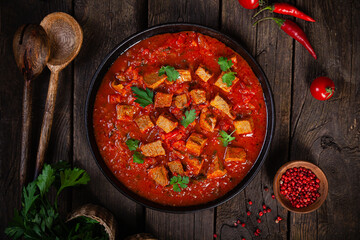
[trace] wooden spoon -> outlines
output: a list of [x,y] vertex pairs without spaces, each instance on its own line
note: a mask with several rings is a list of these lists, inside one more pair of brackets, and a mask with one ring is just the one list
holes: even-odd
[[40,25],[28,24],[20,27],[15,33],[13,41],[13,51],[17,65],[24,77],[25,81],[23,96],[22,121],[21,155],[20,166],[20,182],[21,190],[26,182],[27,178],[30,138],[31,128],[32,96],[32,80],[36,78],[43,70],[47,63],[50,55],[50,45],[49,40],[45,31]]
[[77,21],[71,16],[65,13],[60,12],[56,12],[48,15],[43,19],[40,25],[44,28],[50,40],[51,46],[51,54],[50,59],[47,65],[51,72],[50,80],[42,125],[41,130],[40,142],[39,143],[37,155],[35,173],[35,178],[37,177],[43,166],[45,153],[50,136],[56,98],[58,83],[59,72],[63,69],[76,57],[80,50],[83,39],[83,33],[81,28]]

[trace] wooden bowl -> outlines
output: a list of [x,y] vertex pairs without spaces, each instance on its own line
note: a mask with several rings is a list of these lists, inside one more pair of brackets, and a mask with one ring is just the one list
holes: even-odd
[[[278,170],[274,178],[273,185],[274,193],[277,199],[283,207],[290,211],[297,213],[308,213],[314,211],[320,207],[323,203],[327,197],[328,191],[328,182],[326,177],[322,170],[317,166],[311,163],[306,161],[302,161],[298,160],[299,161],[292,161],[285,164]],[[283,174],[289,169],[296,167],[303,167],[311,170],[317,177],[320,181],[320,185],[319,190],[320,196],[315,202],[310,205],[306,207],[300,208],[293,207],[288,199],[284,195],[280,193],[280,180]]]

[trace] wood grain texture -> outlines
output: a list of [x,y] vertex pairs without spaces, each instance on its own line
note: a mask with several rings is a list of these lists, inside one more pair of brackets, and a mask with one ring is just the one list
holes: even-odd
[[[360,207],[358,203],[359,195],[360,146],[359,142],[360,130],[359,124],[360,118],[359,108],[360,104],[360,63],[360,58],[358,54],[360,45],[359,18],[360,5],[358,1],[343,1],[340,6],[336,2],[324,0],[313,2],[301,0],[296,3],[304,10],[316,17],[317,23],[313,24],[298,21],[299,25],[303,28],[319,57],[315,62],[301,45],[296,44],[295,53],[293,95],[293,116],[291,120],[291,160],[300,159],[310,161],[316,164],[324,171],[329,181],[329,195],[322,207],[314,213],[303,215],[292,214],[291,221],[291,238],[298,239],[357,239],[359,232],[359,217]],[[309,89],[312,80],[320,76],[327,76],[334,80],[336,88],[334,97],[325,102],[318,101],[311,96]]]
[[85,102],[88,88],[92,77],[99,64],[109,51],[124,39],[132,34],[141,30],[146,23],[143,22],[143,15],[146,8],[146,4],[145,0],[129,1],[108,0],[106,1],[74,1],[74,18],[80,23],[84,33],[84,39],[82,48],[78,56],[75,60],[74,76],[75,80],[74,93],[74,128],[73,143],[74,161],[75,165],[84,168],[90,174],[91,180],[87,186],[78,191],[74,191],[73,198],[73,206],[75,207],[89,202],[104,206],[112,212],[116,217],[121,227],[118,237],[122,238],[128,235],[142,231],[141,226],[143,226],[143,208],[138,205],[121,194],[111,185],[103,175],[97,166],[92,156],[87,142],[84,115]]
[[[207,210],[196,213],[182,214],[170,214],[146,209],[146,230],[160,239],[213,239],[214,215],[214,210]],[[148,7],[148,25],[150,26],[172,22],[185,22],[201,24],[213,28],[218,28],[219,24],[219,1],[214,0],[208,1],[204,0],[198,1],[176,1],[175,5],[173,1],[164,0],[160,1],[156,0],[149,0]]]
[[[12,51],[12,39],[17,28],[26,23],[40,23],[43,17],[49,13],[55,11],[71,12],[71,0],[38,1],[34,0],[25,1],[19,0],[13,1],[0,1],[0,55],[2,60],[0,67],[1,78],[0,81],[0,141],[0,212],[0,238],[5,240],[4,229],[12,218],[14,209],[20,206],[19,172],[20,162],[21,124],[21,106],[23,86],[24,80],[16,65]],[[72,82],[71,67],[63,72],[62,76],[70,80],[68,85],[61,86],[59,89],[59,97],[55,107],[57,112],[53,122],[54,131],[49,144],[48,154],[46,160],[47,163],[55,162],[60,159],[67,160],[71,160],[71,116]],[[30,162],[29,167],[33,169],[34,165],[35,157],[41,122],[46,95],[49,76],[48,70],[45,70],[33,83],[33,115],[31,143],[29,156]],[[61,211],[69,207],[70,203],[64,202],[59,206]]]
[[[256,59],[266,74],[272,88],[275,102],[276,120],[276,125],[274,138],[269,157],[259,173],[243,192],[227,203],[217,208],[216,232],[220,233],[221,228],[224,224],[231,225],[238,219],[242,222],[246,222],[246,228],[224,226],[221,232],[223,239],[240,239],[240,235],[247,239],[251,239],[256,228],[261,229],[261,238],[268,239],[287,239],[287,212],[271,197],[272,193],[272,181],[277,169],[287,160],[288,156],[289,126],[291,106],[292,56],[292,48],[293,40],[277,29],[277,25],[272,22],[264,22],[256,27],[251,26],[256,21],[251,18],[256,11],[252,11],[244,9],[235,1],[223,1],[222,12],[222,26],[221,30],[238,40]],[[261,217],[262,223],[257,223],[258,214],[264,203],[273,210]],[[280,224],[276,224],[273,220],[279,215],[284,219]],[[245,213],[248,209],[252,213],[249,218]],[[253,201],[253,205],[248,205],[249,200]],[[263,191],[266,186],[269,191]],[[263,14],[261,17],[267,16],[267,14]]]

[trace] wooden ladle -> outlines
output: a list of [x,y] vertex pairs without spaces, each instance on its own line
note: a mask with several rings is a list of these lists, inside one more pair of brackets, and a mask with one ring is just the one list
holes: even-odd
[[63,69],[76,57],[80,50],[83,39],[83,33],[81,28],[77,21],[71,16],[65,13],[60,12],[56,12],[48,15],[43,19],[40,25],[44,28],[50,40],[51,46],[51,55],[47,65],[51,72],[49,85],[41,131],[41,132],[37,155],[35,173],[35,179],[42,169],[46,150],[50,136],[56,98],[58,84],[59,72]]
[[22,124],[21,152],[20,169],[20,186],[23,187],[27,180],[29,149],[31,128],[32,98],[32,80],[36,78],[43,70],[47,63],[50,55],[50,45],[49,40],[45,31],[40,25],[28,24],[20,27],[16,32],[13,39],[13,51],[17,65],[22,73],[25,80],[23,95]]

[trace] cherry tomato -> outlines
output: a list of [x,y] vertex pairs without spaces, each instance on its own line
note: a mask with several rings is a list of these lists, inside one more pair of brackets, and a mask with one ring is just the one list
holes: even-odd
[[313,97],[318,100],[323,101],[328,99],[332,97],[335,90],[335,85],[333,81],[330,78],[326,77],[317,77],[312,83],[310,87],[310,91]]
[[246,8],[247,9],[254,9],[258,7],[259,7],[259,0],[238,0],[242,7]]

